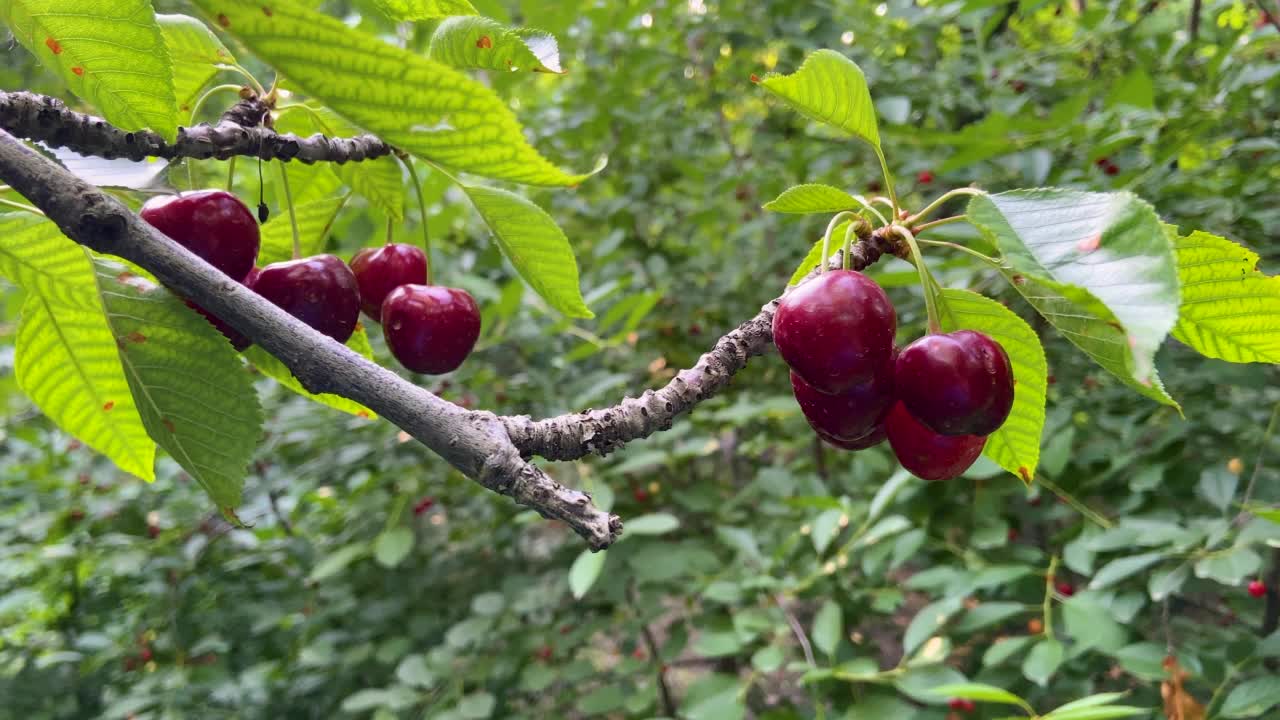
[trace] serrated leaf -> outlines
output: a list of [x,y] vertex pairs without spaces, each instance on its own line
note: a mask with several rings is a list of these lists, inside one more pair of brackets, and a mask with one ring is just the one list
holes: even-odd
[[833,656],[839,643],[843,630],[843,622],[842,611],[839,605],[833,601],[827,599],[814,617],[812,634],[814,645],[828,656]]
[[759,81],[759,85],[805,116],[836,128],[864,140],[879,150],[880,144],[876,114],[864,73],[858,65],[843,55],[832,50],[822,49],[810,54],[795,73],[788,75],[770,74]]
[[[243,354],[258,371],[274,380],[287,389],[308,399],[347,414],[375,420],[378,416],[372,411],[357,402],[341,396],[329,393],[315,394],[308,392],[285,365],[257,345],[246,348]],[[354,333],[352,339],[356,339]]]
[[[33,291],[25,299],[15,342],[14,372],[19,386],[43,413],[62,429],[113,461],[122,470],[148,481],[154,481],[155,444],[148,435],[133,399],[116,348],[116,340],[109,328],[101,307],[86,308],[55,304]],[[77,247],[83,261],[84,277],[92,291],[93,274],[91,265],[83,251]]]
[[458,15],[474,15],[478,12],[468,0],[373,0],[378,9],[393,20],[429,20]]
[[0,214],[0,276],[27,290],[57,304],[84,309],[100,309],[93,280],[93,266],[83,248],[62,234],[61,230],[44,216],[21,212]]
[[996,301],[966,290],[944,289],[940,294],[938,307],[943,330],[948,332],[963,329],[979,331],[997,340],[1009,356],[1015,383],[1014,403],[1008,418],[1000,428],[989,436],[982,452],[1006,470],[1030,484],[1036,473],[1045,418],[1045,407],[1047,399],[1047,362],[1038,336],[1025,321]]
[[1164,393],[1154,366],[1154,354],[1175,323],[1180,294],[1172,247],[1151,207],[1129,193],[1091,193],[1043,188],[976,197],[970,202],[968,215],[972,223],[1000,248],[1006,265],[1001,269],[1021,294],[1053,325],[1098,363],[1144,395],[1176,407],[1176,403]]
[[959,683],[943,685],[935,688],[931,692],[944,697],[958,698],[1013,705],[1026,706],[1026,702],[1016,695],[996,686],[980,683]]
[[176,102],[176,122],[181,125],[187,125],[195,104],[202,91],[220,71],[219,65],[229,65],[235,63],[234,56],[204,23],[193,17],[177,14],[157,14],[156,19],[172,65],[174,94]]
[[447,18],[439,24],[431,37],[427,53],[428,58],[456,68],[563,73],[560,63],[558,44],[554,36],[541,31],[509,28],[492,19],[476,15],[466,15]]
[[[773,200],[762,206],[766,210],[782,213],[802,214],[831,213],[859,208],[861,205],[848,193],[838,188],[822,184],[804,184],[790,187]],[[837,237],[843,238],[842,234]]]
[[575,560],[570,569],[568,578],[571,591],[574,597],[578,599],[582,598],[596,582],[600,575],[606,560],[607,550],[594,552],[583,550]]
[[[298,226],[301,254],[303,258],[319,253],[324,249],[329,232],[338,214],[346,202],[345,198],[324,198],[295,206],[296,221]],[[290,260],[293,256],[293,237],[292,224],[287,208],[281,208],[260,229],[261,240],[258,261],[259,266]]]
[[398,566],[408,555],[413,548],[414,540],[414,533],[408,527],[398,526],[379,534],[374,545],[374,558],[382,567],[391,568]]
[[219,24],[289,79],[301,91],[321,101],[343,117],[394,146],[444,166],[486,177],[533,185],[561,186],[576,185],[593,173],[565,173],[539,154],[526,140],[521,127],[505,101],[490,88],[441,63],[368,36],[334,18],[307,9],[290,0],[272,1],[270,14],[263,13],[259,0],[194,0],[208,15],[219,18]]
[[193,478],[202,485],[219,507],[227,510],[239,504],[247,468],[262,434],[262,413],[250,379],[234,350],[221,334],[174,295],[161,288],[144,292],[116,280],[115,265],[97,262],[98,287],[129,386],[148,434]]
[[1280,363],[1280,277],[1265,275],[1258,271],[1259,256],[1245,247],[1221,237],[1198,231],[1175,240],[1179,277],[1183,288],[1178,322],[1173,332],[1174,337],[1206,356],[1237,363]]
[[590,318],[595,316],[586,305],[580,290],[578,266],[567,237],[549,214],[524,197],[504,190],[480,186],[463,186],[464,190],[496,239],[499,247],[523,279],[554,309],[571,318]]
[[172,69],[150,0],[10,0],[0,6],[0,17],[10,28],[18,40],[46,67],[55,71],[71,91],[91,105],[109,122],[127,130],[150,129],[173,141],[177,130]]

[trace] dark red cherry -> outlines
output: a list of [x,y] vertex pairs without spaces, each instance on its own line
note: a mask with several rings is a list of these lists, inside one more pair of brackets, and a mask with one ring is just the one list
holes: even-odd
[[[187,305],[201,315],[230,341],[235,350],[242,351],[247,349],[253,342],[216,316],[190,300],[183,300]],[[261,269],[254,266],[242,282],[246,287],[252,287]]]
[[931,481],[952,479],[959,476],[970,467],[980,454],[986,441],[986,437],[970,435],[948,436],[937,434],[913,417],[902,403],[898,402],[891,409],[885,423],[885,430],[892,449],[903,467],[918,477]]
[[349,263],[359,286],[362,311],[375,322],[380,321],[381,305],[386,296],[396,287],[409,284],[427,284],[428,259],[423,250],[413,245],[394,243],[389,243],[382,247],[362,249],[354,255]]
[[342,343],[350,338],[356,327],[360,311],[358,285],[350,269],[338,256],[323,254],[307,258],[273,263],[261,269],[251,288],[271,302],[318,331]]
[[894,308],[886,294],[873,280],[856,271],[834,270],[823,273],[792,290],[780,301],[772,323],[773,339],[782,357],[794,372],[817,391],[833,394],[867,383],[890,370],[896,324]]
[[382,303],[381,318],[387,343],[392,353],[403,366],[414,372],[429,374],[443,374],[457,369],[471,352],[480,334],[481,322],[479,307],[471,295],[465,290],[440,286],[410,284],[394,288]]
[[174,195],[153,196],[142,207],[139,213],[142,219],[178,243],[237,281],[242,281],[250,271],[256,261],[260,243],[259,225],[248,208],[231,193],[221,190],[205,190]]
[[952,333],[925,336],[903,349],[897,358],[894,383],[898,397],[914,417],[936,432],[946,435],[987,435],[998,429],[1010,414],[1014,395],[1014,382],[1009,358],[1000,344],[981,332],[962,330]]
[[844,439],[838,438],[815,428],[815,432],[821,440],[835,447],[846,450],[855,451],[867,449],[883,442],[886,438],[885,425],[881,423],[874,426],[863,435],[852,439]]
[[864,437],[874,428],[882,423],[894,400],[891,373],[886,372],[868,382],[836,395],[825,394],[814,389],[792,370],[790,377],[794,395],[808,422],[815,431],[841,440],[853,440]]

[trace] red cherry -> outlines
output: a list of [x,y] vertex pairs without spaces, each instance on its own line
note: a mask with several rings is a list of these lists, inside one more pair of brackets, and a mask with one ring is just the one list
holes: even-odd
[[421,499],[413,506],[413,511],[416,516],[420,516],[432,508],[435,502],[434,498],[429,496]]
[[1075,592],[1075,588],[1071,583],[1063,581],[1056,584],[1056,588],[1057,592],[1066,597],[1072,597]]
[[1021,80],[1014,80],[1009,83],[1016,94],[1021,94],[1025,91],[1027,86],[1025,82]]
[[835,447],[846,450],[855,451],[864,450],[879,444],[886,439],[885,424],[881,423],[872,427],[865,435],[851,439],[841,439],[819,430],[815,429],[815,432],[821,440]]
[[338,257],[327,253],[306,258],[273,263],[261,269],[251,288],[271,302],[318,331],[342,343],[346,342],[354,332],[359,316],[359,293],[356,280],[349,267]]
[[637,487],[633,491],[633,497],[635,501],[642,504],[648,502],[650,496],[646,489]]
[[932,171],[926,170],[918,172],[917,181],[921,184],[931,184],[934,180],[934,175]]
[[395,288],[382,303],[381,317],[387,343],[393,355],[410,371],[429,374],[443,374],[457,369],[471,352],[479,336],[481,325],[480,311],[473,297],[465,290],[440,286],[409,284]]
[[[251,345],[252,341],[225,322],[210,312],[190,301],[185,299],[186,305],[201,315],[230,341],[235,350],[242,351]],[[247,287],[251,288],[261,270],[255,265],[241,283]]]
[[259,226],[249,209],[235,196],[223,190],[205,190],[174,195],[154,196],[142,206],[139,214],[143,220],[235,280],[243,280],[250,271],[256,260],[260,242]]
[[1111,164],[1110,159],[1106,156],[1104,156],[1099,158],[1095,161],[1095,165],[1100,168],[1103,168]]
[[1104,168],[1104,173],[1109,176],[1117,176],[1120,172],[1120,168],[1114,164],[1108,163]]
[[362,311],[376,322],[380,321],[381,305],[386,296],[399,285],[427,283],[428,260],[424,250],[412,245],[395,243],[389,243],[382,247],[362,249],[353,256],[349,264],[359,286]]
[[952,710],[964,712],[973,712],[976,708],[976,704],[972,700],[965,698],[953,698],[948,701],[948,707]]
[[1267,592],[1267,587],[1261,580],[1255,579],[1248,584],[1247,590],[1250,596],[1257,598],[1261,598],[1265,596]]
[[888,371],[891,366],[896,320],[893,304],[877,283],[857,271],[834,270],[819,275],[789,292],[780,302],[772,322],[773,339],[784,361],[816,391],[835,394],[874,380]]
[[897,402],[891,410],[885,424],[886,433],[891,446],[900,463],[909,471],[918,477],[931,481],[952,479],[959,476],[970,467],[980,454],[986,441],[986,437],[970,435],[945,436],[935,433],[911,415],[902,402]]
[[1014,386],[1010,361],[1004,349],[986,334],[970,330],[962,330],[953,333],[923,337],[902,350],[896,361],[894,383],[899,397],[911,414],[935,432],[947,435],[987,435],[998,429],[1008,417],[1013,402]]
[[891,373],[886,372],[868,382],[836,395],[825,394],[814,389],[792,370],[790,377],[794,395],[808,422],[817,432],[839,440],[848,441],[862,438],[881,425],[894,400]]

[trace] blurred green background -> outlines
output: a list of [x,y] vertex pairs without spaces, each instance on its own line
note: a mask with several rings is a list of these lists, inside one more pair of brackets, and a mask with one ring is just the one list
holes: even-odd
[[[1131,691],[1126,703],[1161,710],[1162,661],[1170,649],[1189,675],[1185,688],[1214,717],[1280,717],[1278,597],[1250,598],[1245,583],[1280,572],[1280,523],[1235,516],[1252,477],[1257,501],[1280,503],[1280,444],[1266,428],[1280,397],[1276,368],[1208,361],[1170,340],[1157,361],[1186,418],[1131,393],[1040,322],[997,276],[954,254],[931,253],[941,281],[1001,298],[1043,333],[1052,381],[1040,484],[1029,489],[983,460],[962,480],[931,486],[905,476],[884,447],[850,455],[818,444],[794,404],[782,362],[762,357],[676,427],[609,457],[547,467],[632,522],[632,532],[605,555],[585,556],[579,538],[465,479],[391,427],[315,406],[262,379],[269,431],[247,484],[240,531],[220,520],[203,491],[166,458],[153,485],[127,476],[56,429],[16,391],[11,370],[19,291],[0,286],[0,690],[0,718],[42,718],[754,718],[945,719],[952,711],[927,688],[968,678],[1015,690],[1043,709],[1099,691]],[[595,2],[475,2],[486,16],[555,33],[568,74],[484,76],[513,104],[535,146],[564,166],[583,169],[606,153],[609,168],[577,188],[530,195],[561,223],[576,250],[594,320],[567,321],[543,306],[503,261],[471,207],[438,176],[425,179],[436,278],[471,290],[484,307],[484,336],[467,365],[447,379],[415,378],[449,400],[506,414],[548,415],[605,404],[662,383],[779,292],[827,219],[767,215],[759,207],[791,184],[808,181],[876,193],[880,170],[867,147],[835,137],[764,98],[750,76],[795,69],[811,49],[834,47],[860,63],[870,81],[890,166],[908,208],[971,182],[992,191],[1048,185],[1139,193],[1170,223],[1225,235],[1259,252],[1269,273],[1280,259],[1280,37],[1252,2],[1205,0],[1197,37],[1191,38],[1188,1]],[[383,241],[385,217],[356,196],[339,215],[327,243],[340,256]],[[392,25],[367,1],[310,3],[389,40],[422,50],[432,28]],[[922,332],[923,306],[909,265],[887,260],[872,271],[897,304],[902,339]],[[12,41],[3,50],[0,87],[69,96]],[[422,220],[406,187],[407,216],[395,239],[416,243]],[[257,166],[241,161],[235,190],[256,203]],[[205,161],[190,168],[196,184],[222,182],[225,165]],[[264,190],[274,215],[283,213],[271,167]],[[1056,556],[1060,589],[1046,598],[1045,571]],[[965,718],[1007,717],[1010,709],[983,705]],[[969,240],[973,233],[953,224],[934,237]],[[159,1],[158,11],[192,13],[184,4]],[[375,332],[378,357],[396,368]],[[329,169],[290,168],[311,179]]]

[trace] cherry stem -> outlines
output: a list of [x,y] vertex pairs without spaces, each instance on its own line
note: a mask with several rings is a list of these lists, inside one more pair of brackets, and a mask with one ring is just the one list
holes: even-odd
[[26,205],[22,203],[17,202],[4,199],[0,199],[0,206],[10,207],[18,210],[32,213],[38,215],[44,215],[44,212],[33,206]]
[[237,63],[223,66],[238,73],[248,80],[249,84],[257,93],[261,97],[267,93],[262,86],[250,72],[242,66]]
[[906,227],[894,224],[891,229],[902,237],[910,248],[913,262],[916,266],[924,296],[928,321],[928,334],[937,334],[941,332],[941,327],[938,310],[934,293],[934,283],[925,263],[917,242],[913,234]]
[[967,215],[957,215],[913,226],[912,229],[914,233],[918,235],[926,230],[945,225],[968,220]]
[[228,173],[226,185],[226,190],[231,193],[233,186],[234,176],[237,156],[233,155],[229,160],[228,169]]
[[427,274],[426,281],[428,285],[432,285],[431,276],[431,247],[429,231],[427,220],[427,214],[425,197],[419,177],[411,158],[404,154],[397,153],[396,157],[407,170],[411,178],[419,207],[424,251],[427,257]]
[[877,210],[876,210],[873,204],[875,200],[868,201],[864,196],[854,194],[851,197],[860,204],[868,211],[874,215],[880,221],[882,226],[886,226],[892,224]]
[[940,247],[944,247],[964,252],[994,267],[1000,267],[1000,261],[994,258],[962,245],[950,242],[917,238],[917,242],[923,245],[927,245]]
[[899,214],[899,207],[898,200],[892,177],[887,165],[887,162],[884,154],[877,144],[874,148],[881,167],[883,176],[889,195],[890,202],[893,213],[895,220]]
[[856,217],[855,213],[848,211],[842,211],[834,216],[829,223],[823,236],[822,247],[822,255],[819,267],[819,274],[824,274],[827,270],[828,261],[830,256],[830,242],[831,236],[841,221],[847,218]]
[[1048,639],[1054,639],[1054,634],[1052,624],[1052,603],[1055,593],[1055,577],[1059,559],[1057,555],[1052,555],[1049,567],[1046,574],[1046,590],[1042,606],[1043,634]]
[[[908,226],[914,226],[922,220],[938,210],[948,201],[956,197],[964,195],[975,196],[987,195],[986,191],[974,188],[957,188],[945,193],[931,203],[919,212],[906,218],[904,224]],[[917,228],[918,233],[921,228]]]
[[220,91],[229,90],[233,90],[238,93],[241,89],[241,86],[230,84],[222,84],[211,88],[202,94],[193,105],[190,117],[190,124],[195,125],[197,116],[204,103],[214,94]]
[[[849,270],[851,266],[851,256],[852,240],[857,234],[859,221],[855,220],[849,222],[845,233],[843,246],[842,261],[842,266],[844,270]],[[866,227],[865,221],[863,226]]]
[[389,214],[387,218],[385,243],[388,245],[392,244],[393,240],[394,219]]
[[291,224],[293,247],[292,252],[292,256],[295,260],[301,258],[301,245],[300,234],[297,221],[296,214],[292,198],[285,165],[283,163],[279,166],[282,179],[282,184],[285,196],[287,209]]

